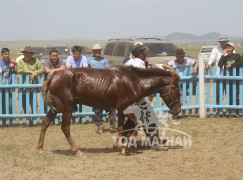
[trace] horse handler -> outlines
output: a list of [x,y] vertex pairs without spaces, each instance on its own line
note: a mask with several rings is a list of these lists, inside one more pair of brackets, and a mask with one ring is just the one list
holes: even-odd
[[[159,137],[159,124],[158,119],[152,107],[152,103],[149,98],[150,97],[145,97],[140,100],[134,104],[125,109],[123,113],[126,114],[134,114],[137,118],[139,126],[134,128],[137,130],[137,132],[141,126],[144,130],[146,135],[150,137],[151,144],[151,148],[153,149],[160,150],[168,150],[168,147],[164,147],[164,146],[157,143],[157,144],[153,144],[153,143],[155,139],[156,139],[158,143]],[[140,68],[146,68],[146,55],[148,50],[149,50],[143,43],[139,42],[138,42],[134,44],[134,45],[131,52],[133,56],[134,57],[127,61],[124,65],[137,67]],[[124,131],[128,130],[125,128],[133,128],[135,127],[128,127],[125,123],[124,127]],[[163,140],[162,144],[166,142],[167,141]],[[128,119],[127,123],[130,124]]]

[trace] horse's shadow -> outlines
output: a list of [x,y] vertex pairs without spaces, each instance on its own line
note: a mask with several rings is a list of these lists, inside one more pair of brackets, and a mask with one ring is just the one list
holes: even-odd
[[[111,154],[116,153],[120,154],[119,153],[116,146],[112,146],[114,147],[110,147],[90,148],[79,148],[80,152],[81,151],[85,154],[89,154],[106,153],[104,154],[109,153]],[[137,147],[130,147],[128,150],[127,156],[131,156],[139,154],[141,154],[145,151],[151,151],[151,147],[147,146],[139,146]],[[68,150],[53,150],[52,152],[56,154],[64,155],[65,156],[69,156],[73,155],[70,149],[66,149]],[[168,148],[171,149],[182,149],[180,148],[175,148],[171,147],[173,148]]]

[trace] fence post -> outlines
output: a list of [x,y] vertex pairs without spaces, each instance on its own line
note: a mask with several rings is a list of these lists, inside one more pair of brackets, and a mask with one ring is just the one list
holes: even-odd
[[205,105],[204,90],[204,85],[205,75],[204,77],[205,64],[202,56],[200,56],[198,62],[199,60],[199,114],[200,118],[205,118],[206,116],[205,109]]

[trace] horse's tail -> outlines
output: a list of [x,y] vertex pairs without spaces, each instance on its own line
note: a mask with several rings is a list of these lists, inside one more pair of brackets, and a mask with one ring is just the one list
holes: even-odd
[[49,85],[52,79],[52,77],[48,79],[44,81],[44,82],[42,86],[42,92],[44,99],[45,104],[50,105],[52,109],[56,111],[57,112],[62,112],[63,110],[63,104],[61,100],[57,97],[51,94],[51,92],[49,90]]

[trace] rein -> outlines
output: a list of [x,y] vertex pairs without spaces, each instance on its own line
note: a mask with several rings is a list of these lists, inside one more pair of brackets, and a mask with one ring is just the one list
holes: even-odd
[[175,103],[178,102],[180,102],[180,100],[176,100],[172,98],[170,94],[171,88],[173,85],[175,88],[175,84],[174,86],[173,82],[171,82],[169,88],[168,92],[165,96],[165,97],[169,97],[172,102],[168,105],[170,106]]

